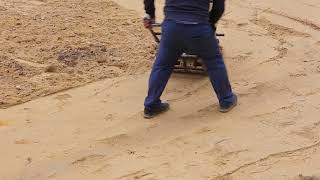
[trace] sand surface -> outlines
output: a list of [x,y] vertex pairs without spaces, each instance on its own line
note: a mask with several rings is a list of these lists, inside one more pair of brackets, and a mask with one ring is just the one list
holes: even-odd
[[[89,180],[137,180],[249,180],[286,180],[317,179],[320,175],[320,6],[319,0],[259,0],[229,0],[226,13],[219,25],[219,31],[227,35],[220,39],[233,86],[239,97],[240,105],[228,114],[217,113],[217,101],[206,76],[174,74],[162,98],[171,102],[172,110],[150,121],[142,118],[143,100],[146,93],[148,76],[154,53],[155,45],[147,31],[140,25],[140,17],[143,13],[140,0],[115,0],[120,6],[109,0],[44,0],[40,1],[14,0],[0,0],[0,104],[7,109],[0,109],[0,180],[7,180]],[[162,12],[158,7],[159,20]]]
[[118,5],[111,1],[101,1],[91,0],[85,1],[73,0],[63,1],[57,0],[53,1],[7,0],[0,0],[0,16],[1,20],[0,29],[0,107],[8,107],[15,104],[25,102],[40,96],[46,95],[101,79],[116,77],[144,72],[151,65],[155,48],[149,35],[141,26],[141,19],[136,12],[124,9],[120,10]]

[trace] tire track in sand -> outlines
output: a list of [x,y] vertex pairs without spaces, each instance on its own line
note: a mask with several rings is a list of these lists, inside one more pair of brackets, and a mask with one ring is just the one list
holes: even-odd
[[292,20],[301,24],[309,27],[317,31],[320,31],[320,25],[318,25],[311,21],[307,19],[303,19],[296,17],[290,16],[284,13],[275,11],[270,9],[267,9],[263,11],[274,15],[275,15],[287,18],[288,19]]
[[277,24],[272,23],[272,22],[265,18],[264,17],[260,18],[256,15],[257,16],[250,20],[252,23],[260,27],[261,27],[267,31],[267,35],[279,42],[277,47],[274,47],[274,50],[278,52],[277,56],[272,57],[267,60],[260,63],[261,64],[267,63],[276,61],[277,62],[281,59],[282,59],[287,55],[289,50],[288,47],[288,43],[286,39],[286,37],[290,36],[299,37],[311,37],[311,35],[303,32],[300,32],[292,28],[287,27]]
[[287,157],[296,153],[301,152],[302,152],[319,147],[320,145],[320,141],[317,142],[311,145],[302,147],[297,149],[280,152],[268,155],[255,161],[242,165],[237,168],[222,175],[212,178],[212,180],[225,180],[230,179],[232,175],[240,171],[241,170],[245,169],[258,164],[269,160],[274,158],[278,158]]

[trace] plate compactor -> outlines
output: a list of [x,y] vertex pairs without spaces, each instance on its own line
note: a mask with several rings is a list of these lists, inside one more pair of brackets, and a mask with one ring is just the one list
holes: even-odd
[[[187,73],[195,73],[206,74],[206,67],[200,57],[194,54],[191,54],[185,51],[177,61],[174,67],[174,72]],[[152,27],[150,30],[151,33],[157,43],[160,43],[161,33],[161,24],[157,23],[153,24],[152,23]],[[224,34],[216,34],[216,36],[224,36]]]

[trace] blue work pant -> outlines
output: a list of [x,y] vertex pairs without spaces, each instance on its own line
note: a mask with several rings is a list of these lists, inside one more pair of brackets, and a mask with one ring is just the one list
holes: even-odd
[[159,106],[161,102],[160,98],[166,86],[175,64],[177,60],[183,52],[187,51],[199,56],[203,61],[207,68],[208,75],[219,101],[220,105],[225,106],[233,103],[234,99],[227,72],[222,55],[219,48],[218,42],[212,28],[209,24],[184,24],[169,20],[165,20],[162,26],[162,35],[156,59],[150,76],[148,94],[145,100],[144,104],[146,108],[153,108]]

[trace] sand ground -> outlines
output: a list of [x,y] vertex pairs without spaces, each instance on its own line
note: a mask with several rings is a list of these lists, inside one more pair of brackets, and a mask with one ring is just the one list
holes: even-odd
[[[320,18],[320,3],[316,0],[259,0],[228,0],[227,12],[219,25],[219,30],[227,35],[220,39],[233,86],[239,97],[240,105],[228,114],[217,113],[217,101],[206,76],[174,74],[163,97],[171,103],[172,110],[150,121],[142,118],[143,100],[146,93],[148,74],[154,53],[155,45],[147,31],[141,27],[140,17],[143,12],[140,0],[115,0],[120,6],[108,0],[79,0],[49,1],[1,0],[0,5],[0,54],[0,83],[0,102],[5,109],[0,109],[0,143],[1,149],[0,180],[41,180],[45,179],[64,180],[76,179],[81,180],[130,179],[161,180],[230,180],[269,180],[306,179],[320,175]],[[85,84],[87,85],[56,93],[54,92]],[[33,100],[16,106],[12,105]],[[36,98],[48,94],[53,95]]]
[[0,0],[0,16],[1,20],[0,31],[0,73],[0,107],[8,107],[18,103],[22,103],[40,96],[44,96],[58,91],[92,82],[101,79],[116,77],[144,72],[151,65],[155,48],[150,37],[140,25],[141,18],[135,12],[123,9],[120,10],[118,5],[111,1],[82,1],[76,0],[60,1]]

